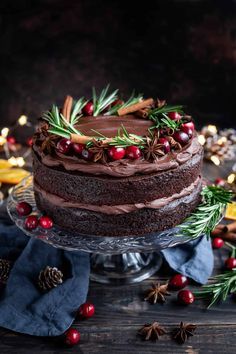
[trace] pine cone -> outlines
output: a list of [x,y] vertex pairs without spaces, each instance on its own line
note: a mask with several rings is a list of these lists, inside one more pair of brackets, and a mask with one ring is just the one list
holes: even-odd
[[60,270],[55,267],[53,267],[47,266],[45,269],[40,272],[38,279],[38,285],[40,289],[46,291],[56,287],[61,284],[62,284],[63,280],[63,274]]
[[0,259],[0,282],[5,283],[7,282],[9,275],[11,266],[11,262],[8,260],[4,259]]

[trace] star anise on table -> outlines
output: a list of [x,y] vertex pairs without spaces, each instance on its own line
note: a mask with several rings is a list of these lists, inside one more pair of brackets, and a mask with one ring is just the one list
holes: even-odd
[[154,322],[151,324],[145,324],[138,332],[139,335],[145,340],[158,340],[160,336],[161,336],[167,333],[165,329],[158,324],[160,323]]
[[104,144],[102,141],[98,141],[94,139],[92,142],[93,143],[92,147],[89,148],[89,152],[90,150],[94,155],[93,160],[94,162],[101,161],[104,163],[108,162],[107,161],[107,158],[106,149],[108,146],[108,144]]
[[176,150],[177,151],[181,151],[182,149],[182,148],[181,144],[176,141],[172,136],[169,136],[165,138],[168,140],[168,141],[172,149]]
[[166,284],[162,284],[162,285],[159,283],[155,284],[152,284],[152,288],[148,289],[146,297],[143,299],[146,301],[148,301],[154,304],[158,302],[163,303],[167,300],[166,299],[165,296],[169,296],[170,294],[168,291],[168,283]]
[[143,151],[146,159],[149,160],[155,160],[159,159],[156,157],[160,156],[164,156],[165,154],[163,150],[163,144],[158,143],[158,137],[156,136],[152,137],[154,138],[147,137],[146,139],[147,145],[145,146]]
[[180,325],[178,326],[180,327],[175,330],[174,329],[173,335],[173,339],[177,341],[177,342],[181,344],[185,343],[186,340],[191,336],[193,336],[193,333],[197,327],[196,325],[192,324],[186,324],[181,321]]

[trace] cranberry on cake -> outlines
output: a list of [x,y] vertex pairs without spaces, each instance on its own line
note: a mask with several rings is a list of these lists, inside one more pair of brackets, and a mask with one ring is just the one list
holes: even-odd
[[201,200],[200,194],[202,187],[201,173],[202,159],[202,148],[198,141],[191,116],[185,114],[182,106],[170,106],[164,101],[132,95],[126,102],[120,99],[117,90],[109,94],[107,86],[98,96],[93,88],[92,100],[82,98],[75,100],[68,95],[61,110],[55,104],[51,110],[44,113],[33,141],[33,164],[34,188],[37,207],[51,217],[56,225],[70,231],[86,235],[109,236],[138,236],[171,228],[179,224],[192,213]]

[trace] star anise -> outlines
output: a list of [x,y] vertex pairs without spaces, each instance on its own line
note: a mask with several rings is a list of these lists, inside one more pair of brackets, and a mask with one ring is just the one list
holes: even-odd
[[151,323],[153,324],[145,324],[138,332],[139,335],[143,337],[144,340],[158,340],[160,336],[161,336],[167,333],[166,332],[164,328],[159,325],[159,323],[155,322]]
[[147,137],[146,140],[147,144],[145,147],[143,151],[146,159],[149,160],[155,160],[159,159],[156,157],[160,156],[164,156],[165,154],[163,150],[163,144],[158,143],[158,137],[156,136],[152,137],[154,138]]
[[166,100],[160,100],[158,97],[155,104],[157,108],[160,108],[166,105]]
[[108,162],[107,161],[107,158],[106,149],[108,146],[108,144],[105,144],[101,141],[95,140],[95,138],[92,142],[93,144],[91,148],[89,148],[89,152],[90,151],[94,154],[93,161],[95,162],[100,161],[104,163]]
[[181,151],[182,149],[182,148],[181,144],[176,141],[172,136],[169,136],[165,138],[168,140],[171,147],[173,149],[177,151]]
[[58,136],[53,134],[49,134],[49,135],[45,137],[45,138],[42,142],[41,146],[41,150],[45,153],[51,154],[53,150],[56,146],[56,143],[58,139]]
[[166,299],[165,296],[169,296],[170,294],[168,291],[168,284],[162,284],[162,285],[159,283],[155,284],[152,284],[152,288],[148,289],[146,297],[144,299],[145,301],[149,301],[154,304],[158,302],[163,303],[167,300]]
[[174,329],[173,335],[173,339],[175,339],[178,343],[182,344],[191,336],[193,336],[193,332],[194,332],[197,326],[193,324],[186,324],[181,321],[180,325],[178,326],[180,327],[175,330]]

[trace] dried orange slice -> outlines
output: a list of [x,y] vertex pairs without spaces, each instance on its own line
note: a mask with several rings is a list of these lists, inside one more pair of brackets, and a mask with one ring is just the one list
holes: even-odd
[[9,169],[7,168],[5,169],[1,169],[0,172],[0,181],[1,183],[14,184],[18,184],[23,178],[27,177],[30,173],[27,171],[23,169],[19,168],[13,168]]
[[231,202],[233,203],[228,203],[226,209],[225,218],[228,219],[232,220],[236,220],[236,202]]

